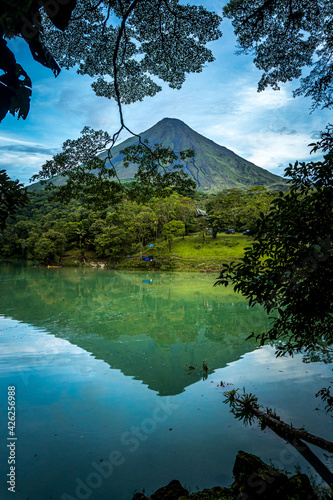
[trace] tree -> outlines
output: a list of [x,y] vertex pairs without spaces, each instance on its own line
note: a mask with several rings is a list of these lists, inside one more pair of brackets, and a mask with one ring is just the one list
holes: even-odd
[[132,201],[125,200],[106,216],[105,224],[100,233],[95,236],[96,253],[100,256],[115,258],[120,258],[139,249],[142,251],[147,239],[153,237],[155,227],[154,222],[157,216],[149,206]]
[[233,389],[224,393],[226,397],[224,403],[229,404],[232,412],[238,420],[243,420],[245,425],[252,422],[257,419],[263,431],[267,426],[279,436],[291,444],[312,466],[327,484],[331,490],[333,482],[333,474],[328,468],[307,445],[304,441],[308,442],[328,452],[333,452],[333,443],[310,433],[303,429],[299,429],[282,421],[275,411],[268,408],[264,412],[258,403],[258,398],[252,394],[238,393],[239,389]]
[[[123,163],[126,168],[131,162],[138,166],[135,181],[129,184],[121,183],[118,177],[117,171],[112,162],[112,149],[113,139],[107,132],[97,131],[85,126],[79,139],[65,141],[62,152],[57,154],[43,165],[39,173],[33,176],[31,180],[39,180],[46,185],[47,189],[53,190],[55,194],[54,199],[67,202],[73,198],[97,209],[105,209],[108,205],[119,203],[124,195],[132,199],[143,202],[147,201],[154,196],[165,197],[176,191],[184,195],[193,194],[196,184],[182,169],[182,165],[176,162],[193,156],[192,150],[186,150],[176,153],[169,148],[158,144],[151,147],[139,138],[137,145],[126,148],[119,153],[124,154]],[[55,187],[52,182],[54,177],[59,175],[66,176],[67,180],[65,185]],[[106,148],[108,152],[101,157],[101,153],[105,153]]]
[[[251,305],[262,304],[269,313],[273,311],[271,330],[258,336],[261,344],[272,342],[277,348],[277,355],[306,350],[305,357],[307,361],[316,360],[332,361],[332,315],[333,311],[332,290],[333,271],[332,260],[332,204],[333,128],[331,124],[321,134],[321,138],[313,147],[312,152],[322,151],[323,161],[304,163],[297,163],[286,170],[286,176],[291,176],[290,191],[286,194],[280,193],[266,216],[261,215],[253,232],[254,240],[240,263],[233,263],[222,270],[218,284],[231,284],[249,299]],[[310,73],[301,79],[299,88],[294,92],[294,96],[304,95],[313,99],[313,109],[318,107],[331,108],[333,103],[332,96],[333,84],[332,43],[333,9],[330,0],[260,0],[253,2],[249,0],[231,0],[224,9],[224,14],[232,19],[241,52],[253,53],[256,66],[264,72],[258,86],[259,92],[269,86],[279,89],[279,82],[286,82],[301,77],[303,67],[312,66]],[[317,394],[326,402],[326,412],[333,411],[333,398],[329,387],[320,390]]]
[[131,188],[129,192],[129,197],[143,201],[147,201],[153,197],[165,198],[173,192],[186,196],[193,195],[196,187],[196,182],[191,179],[184,171],[181,163],[175,163],[179,160],[185,160],[194,156],[193,150],[187,150],[181,151],[177,154],[168,147],[165,147],[161,144],[155,144],[153,148],[148,147],[148,141],[124,149],[121,153],[125,155],[123,162],[126,168],[131,163],[138,166],[135,176],[135,182],[131,184]]
[[[25,119],[28,112],[31,89],[31,82],[28,76],[16,62],[13,54],[6,45],[5,37],[22,36],[28,44],[33,56],[37,61],[51,69],[56,76],[62,68],[76,67],[79,74],[86,74],[94,79],[92,86],[97,95],[115,99],[119,106],[121,126],[125,126],[120,105],[142,100],[146,96],[152,96],[161,90],[160,84],[155,81],[155,77],[168,83],[170,87],[180,89],[187,73],[200,72],[206,63],[214,60],[211,52],[205,45],[221,36],[219,29],[220,19],[216,14],[209,12],[201,6],[179,5],[178,0],[102,0],[98,2],[91,0],[50,0],[46,1],[22,0],[14,6],[7,2],[2,2],[0,13],[0,25],[2,33],[0,67],[6,73],[0,80],[3,97],[0,119],[9,111]],[[19,80],[22,75],[25,81]]]
[[270,86],[275,90],[279,89],[279,84],[301,77],[303,68],[312,67],[308,75],[301,79],[299,88],[294,92],[294,96],[301,95],[312,97],[314,109],[319,106],[330,108],[333,104],[333,64],[332,60],[333,42],[332,32],[333,20],[333,8],[331,0],[231,0],[223,9],[224,15],[231,19],[241,52],[254,54],[254,64],[263,72],[257,89],[261,91]]
[[176,220],[172,220],[163,226],[162,233],[162,235],[166,238],[168,242],[169,252],[171,252],[172,244],[173,241],[176,236],[182,236],[185,232],[185,225],[182,221]]
[[[290,190],[286,193],[281,192],[272,202],[271,207],[266,215],[261,214],[252,233],[254,240],[241,261],[225,265],[221,272],[217,285],[233,285],[235,291],[239,291],[248,298],[251,306],[261,304],[271,316],[271,328],[256,337],[260,344],[271,343],[276,347],[278,356],[303,352],[306,361],[319,360],[332,363],[333,343],[333,268],[332,264],[333,248],[332,242],[333,226],[332,212],[333,204],[333,145],[332,124],[321,135],[321,139],[313,145],[312,152],[322,151],[323,161],[293,164],[286,171],[286,175],[290,177]],[[256,396],[245,394],[245,389],[243,397],[232,391],[226,396],[236,417],[247,419],[256,416],[262,424],[268,425],[280,436],[288,439],[311,464],[330,486],[332,483],[332,474],[299,438],[307,439],[309,436],[295,434],[293,426],[289,426],[283,422],[269,409],[266,414],[260,412]],[[318,391],[316,395],[326,403],[326,413],[333,413],[333,398],[330,385]],[[320,441],[315,435],[316,445]],[[333,444],[327,443],[332,450]]]
[[261,215],[252,234],[255,240],[246,250],[244,257],[239,263],[233,263],[223,269],[217,284],[225,285],[230,284],[249,299],[250,305],[261,304],[269,313],[273,312],[273,324],[270,330],[259,335],[260,343],[275,342],[278,354],[306,351],[319,351],[326,352],[332,350],[333,338],[333,268],[332,263],[333,247],[332,243],[333,225],[332,213],[333,203],[333,151],[332,126],[330,126],[313,147],[312,152],[320,150],[325,153],[322,161],[290,165],[286,172],[291,179],[289,191],[285,194],[281,192],[273,201],[269,213]]
[[43,25],[47,18],[56,29],[65,30],[77,0],[67,0],[63,1],[49,0],[44,2],[35,0],[22,0],[18,2],[2,1],[0,9],[0,69],[5,73],[0,76],[0,122],[9,112],[14,116],[25,119],[29,111],[32,84],[29,77],[22,67],[16,62],[14,54],[7,46],[6,38],[21,37],[26,41],[34,59],[52,70],[55,76],[59,74],[60,68],[47,48],[42,41]]
[[45,233],[35,242],[34,251],[34,256],[43,263],[48,264],[59,261],[63,254],[65,248],[66,238],[63,234],[51,229]]
[[206,204],[206,208],[208,216],[208,220],[213,230],[213,238],[216,238],[217,233],[233,227],[235,230],[239,230],[239,219],[238,215],[239,207],[243,204],[243,199],[245,194],[243,190],[236,188],[232,188],[230,189],[226,189],[210,199]]
[[133,239],[133,235],[129,232],[127,228],[123,226],[118,227],[114,225],[105,227],[102,232],[97,235],[94,242],[96,248],[96,252],[98,257],[106,257],[110,258],[114,260],[121,258],[125,255],[132,252]]
[[210,198],[206,204],[206,208],[208,216],[208,220],[212,228],[213,233],[213,238],[216,238],[217,233],[232,228],[236,231],[242,231],[250,228],[255,223],[258,218],[260,213],[266,213],[269,208],[271,200],[274,198],[274,194],[263,186],[255,186],[245,191],[237,188],[227,189]]
[[3,230],[5,227],[7,218],[15,212],[18,207],[22,207],[29,202],[28,194],[27,193],[27,189],[17,180],[14,181],[10,179],[5,170],[0,170],[0,230]]
[[240,207],[239,213],[238,214],[240,222],[240,230],[250,229],[255,224],[259,217],[261,212],[265,215],[268,211],[270,207],[271,202],[275,197],[278,192],[270,191],[264,186],[254,186],[246,191],[244,199],[244,205]]

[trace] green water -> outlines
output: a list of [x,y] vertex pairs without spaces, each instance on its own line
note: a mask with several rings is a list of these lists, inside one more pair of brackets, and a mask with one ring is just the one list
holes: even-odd
[[[0,406],[1,446],[0,453],[0,499],[14,498],[7,485],[8,464],[6,395],[8,386],[16,386],[16,498],[35,500],[58,499],[64,500],[97,499],[130,500],[135,491],[144,488],[148,494],[175,478],[193,489],[231,484],[233,462],[238,450],[242,449],[291,470],[296,463],[305,464],[295,451],[269,430],[262,432],[256,426],[245,427],[232,416],[223,401],[223,392],[228,388],[244,386],[257,394],[264,405],[275,407],[283,418],[297,426],[305,425],[309,431],[328,428],[329,422],[323,412],[313,411],[319,404],[313,394],[332,379],[331,367],[320,363],[304,364],[301,357],[275,360],[273,348],[258,349],[255,344],[245,340],[251,331],[259,332],[268,328],[268,320],[262,308],[249,309],[245,300],[228,289],[213,287],[215,277],[210,275],[155,273],[132,273],[84,269],[44,269],[3,264],[0,268]],[[207,380],[201,369],[203,360],[207,361],[209,369]],[[231,384],[225,388],[220,387],[220,381]]]

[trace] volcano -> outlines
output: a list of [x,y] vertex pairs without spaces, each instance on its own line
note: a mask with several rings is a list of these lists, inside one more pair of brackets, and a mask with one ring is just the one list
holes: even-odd
[[[195,153],[193,158],[182,162],[184,170],[190,177],[196,181],[199,192],[216,193],[224,189],[234,187],[247,189],[253,186],[262,185],[269,189],[278,190],[286,188],[286,180],[246,160],[225,147],[218,144],[196,132],[179,119],[169,118],[164,118],[153,126],[140,134],[141,140],[147,139],[150,145],[161,144],[165,147],[169,147],[177,153],[186,149],[192,149]],[[126,169],[123,165],[123,156],[120,152],[126,147],[138,144],[138,137],[131,137],[113,148],[112,153],[113,157],[112,161],[117,170],[120,179],[133,179],[136,171],[136,166],[132,163]]]

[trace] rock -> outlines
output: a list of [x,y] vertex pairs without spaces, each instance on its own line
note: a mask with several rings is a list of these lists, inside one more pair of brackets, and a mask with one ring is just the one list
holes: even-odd
[[309,479],[307,475],[303,474],[298,474],[291,477],[288,484],[289,489],[290,493],[290,497],[296,500],[313,500],[317,499],[312,487]]
[[159,489],[151,495],[151,500],[177,500],[181,497],[189,498],[190,496],[188,491],[182,487],[181,483],[177,480],[173,480],[166,486]]
[[227,488],[219,487],[217,486],[210,489],[205,489],[202,491],[194,494],[189,498],[193,499],[192,498],[196,500],[233,500],[234,497],[231,494],[230,490]]
[[159,489],[148,498],[141,493],[136,493],[132,500],[184,500],[188,499],[199,500],[314,500],[318,500],[308,478],[305,474],[299,474],[289,477],[281,471],[267,465],[258,457],[243,451],[239,451],[236,458],[233,470],[235,479],[232,485],[228,488],[218,487],[218,486],[190,495],[188,491],[184,489],[178,480],[173,480],[166,486]]
[[233,470],[235,480],[230,488],[235,498],[239,495],[244,495],[240,497],[249,500],[255,499],[266,500],[284,500],[288,499],[299,500],[315,500],[316,497],[308,479],[304,474],[299,474],[289,478],[283,472],[265,464],[259,457],[239,450],[237,455]]

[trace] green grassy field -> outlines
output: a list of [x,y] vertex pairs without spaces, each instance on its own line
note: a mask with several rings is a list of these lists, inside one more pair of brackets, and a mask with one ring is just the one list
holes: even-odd
[[161,245],[160,241],[157,246],[150,248],[146,246],[143,252],[144,255],[152,255],[155,259],[150,262],[141,261],[139,253],[113,266],[118,269],[124,269],[143,270],[147,269],[184,271],[205,272],[219,272],[223,264],[242,257],[244,253],[244,249],[251,244],[251,240],[239,232],[233,235],[219,234],[215,240],[211,236],[207,236],[203,239],[202,234],[197,234],[184,237],[175,238],[172,245],[171,252],[167,249],[167,245]]
[[243,236],[240,232],[232,235],[218,234],[215,240],[210,236],[205,236],[204,240],[202,234],[196,234],[183,237],[178,237],[173,240],[171,251],[169,251],[167,243],[163,241],[159,240],[157,245],[153,242],[154,247],[144,247],[142,254],[153,256],[153,260],[149,262],[141,260],[140,253],[137,253],[128,258],[121,259],[117,262],[108,262],[108,259],[99,259],[94,253],[89,251],[85,252],[86,259],[84,262],[80,261],[80,251],[77,249],[73,249],[67,252],[62,259],[61,265],[70,266],[79,264],[88,266],[97,265],[107,266],[116,269],[139,270],[183,271],[204,272],[219,272],[223,264],[234,260],[239,259],[243,256],[245,248],[251,245],[251,238]]
[[200,259],[201,257],[216,258],[222,258],[226,260],[237,258],[241,258],[243,256],[245,247],[249,246],[250,242],[249,238],[239,233],[237,233],[232,235],[218,234],[215,240],[210,236],[206,236],[204,241],[201,234],[188,236],[184,238],[175,238],[173,245],[172,250],[178,257]]

